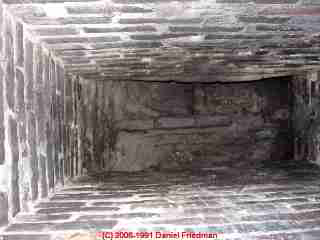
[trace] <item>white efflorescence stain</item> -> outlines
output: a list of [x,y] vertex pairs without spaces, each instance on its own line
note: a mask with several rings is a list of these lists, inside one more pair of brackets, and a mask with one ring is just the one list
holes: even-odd
[[46,4],[45,5],[45,10],[48,17],[57,18],[61,17],[65,17],[69,14],[68,13],[63,4],[52,3],[48,3]]

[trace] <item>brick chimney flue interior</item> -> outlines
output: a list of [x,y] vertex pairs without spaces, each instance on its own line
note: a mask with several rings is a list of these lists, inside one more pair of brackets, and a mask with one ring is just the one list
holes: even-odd
[[132,238],[203,239],[207,238],[235,240],[313,240],[320,239],[320,59],[320,5],[318,0],[0,0],[0,240],[51,240]]

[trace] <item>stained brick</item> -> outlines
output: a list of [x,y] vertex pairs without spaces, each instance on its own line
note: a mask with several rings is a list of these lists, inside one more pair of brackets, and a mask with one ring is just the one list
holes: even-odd
[[[293,4],[298,2],[298,0],[253,0],[254,3],[259,4]],[[251,0],[217,0],[217,3],[245,3],[252,2]]]
[[139,120],[135,121],[133,120],[131,121],[123,121],[119,122],[118,126],[120,129],[129,130],[143,130],[152,129],[154,127],[154,123],[153,120],[147,120],[143,121]]
[[78,32],[75,28],[71,28],[62,27],[58,28],[40,28],[33,30],[37,35],[42,36],[49,36],[66,35],[73,35],[78,34]]
[[59,50],[55,51],[62,57],[70,57],[68,56],[74,57],[85,56],[86,54],[86,52],[81,49],[79,50],[71,50],[73,51],[65,50],[60,50],[58,51]]
[[264,193],[273,192],[281,194],[285,191],[298,191],[299,189],[299,187],[292,186],[288,187],[284,187],[280,186],[278,187],[264,188],[256,189],[252,189],[246,190],[246,193],[256,193],[260,192]]
[[121,61],[117,62],[103,61],[97,61],[97,63],[102,67],[100,68],[105,69],[105,67],[112,70],[112,68],[123,67],[129,67],[130,69],[134,68],[138,68],[142,69],[148,66],[148,64],[147,63],[137,62],[129,62]]
[[70,18],[65,18],[60,20],[60,23],[63,24],[106,24],[111,22],[111,18],[107,17],[72,17]]
[[153,12],[153,10],[148,8],[144,8],[135,6],[123,6],[119,8],[118,11],[125,13],[148,13]]
[[47,214],[19,214],[18,216],[17,214],[16,220],[20,222],[43,222],[52,221],[63,220],[67,220],[73,215],[69,214],[61,214],[57,215],[51,214],[53,215]]
[[261,215],[257,215],[245,216],[241,218],[244,221],[260,221],[279,220],[284,220],[301,221],[311,219],[316,219],[320,217],[320,211],[307,211],[309,212],[295,213],[281,213],[275,214]]
[[[4,105],[3,98],[0,98],[0,165],[2,165],[5,161],[5,149],[4,142],[5,136],[4,119]],[[0,93],[3,93],[4,81],[3,83],[4,77],[4,73],[1,67],[0,68]]]
[[273,17],[259,16],[255,17],[243,16],[239,16],[239,21],[247,23],[261,23],[278,24],[282,24],[287,22],[291,19],[290,18],[286,17]]
[[[66,7],[67,11],[71,14],[108,14],[106,11],[105,7],[103,5],[99,5],[97,6],[70,6]],[[154,11],[151,9],[141,7],[133,6],[127,5],[129,6],[113,7],[112,6],[112,10],[117,12],[130,13],[148,13]]]
[[53,229],[56,230],[65,230],[63,231],[70,230],[86,230],[86,231],[94,229],[105,230],[109,230],[116,226],[117,222],[116,220],[95,220],[97,221],[91,220],[93,221],[86,221],[88,222],[83,221],[81,222],[77,221],[73,222],[62,223],[55,225]]
[[122,40],[117,36],[106,36],[104,37],[93,37],[89,38],[83,37],[73,37],[55,38],[49,38],[43,39],[43,41],[49,44],[75,43],[79,43],[94,42],[92,43],[99,42],[114,42]]
[[[174,1],[172,0],[113,0],[114,3],[129,4],[133,4],[150,3],[168,3]],[[177,0],[180,2],[192,2],[197,1],[199,0]]]
[[66,213],[69,212],[107,212],[116,211],[120,209],[121,208],[115,207],[72,207],[56,208],[52,207],[54,208],[49,208],[41,209],[37,210],[37,213],[46,214]]
[[251,0],[217,0],[217,3],[246,3],[251,2]]
[[[36,108],[35,106],[36,114],[36,140],[39,146],[44,145],[46,141],[45,124],[45,114],[44,95],[43,66],[43,59],[42,57],[43,53],[42,48],[38,47],[35,52],[36,60],[35,77],[36,75],[35,87],[36,85],[35,97],[36,101],[35,102]],[[47,197],[48,193],[47,170],[47,163],[46,154],[42,151],[38,151],[39,171],[39,176],[40,182],[39,189],[42,198]]]
[[159,35],[153,34],[147,34],[131,35],[130,37],[134,40],[153,40],[151,41],[157,40],[173,38],[186,37],[191,36],[195,36],[198,34],[186,33],[180,33],[178,34],[172,33],[170,34],[163,34]]
[[320,203],[308,203],[304,204],[301,204],[292,206],[294,209],[299,210],[305,210],[312,209],[316,209],[320,208]]
[[267,34],[234,34],[226,35],[219,34],[221,35],[215,34],[208,34],[205,39],[207,40],[211,40],[228,39],[261,39],[259,40],[271,39],[277,35]]
[[302,31],[304,30],[300,27],[296,26],[275,25],[271,24],[265,25],[260,24],[256,26],[256,30],[259,31],[294,31],[292,32],[298,31]]
[[294,8],[288,8],[286,7],[274,9],[273,8],[265,9],[264,10],[260,12],[260,14],[267,15],[284,15],[297,16],[301,15],[306,16],[319,16],[320,14],[320,7],[318,6],[308,6],[310,7],[304,6],[297,6]]
[[20,189],[19,182],[19,174],[18,170],[19,158],[19,148],[17,122],[12,116],[9,116],[8,126],[9,130],[8,135],[9,143],[11,148],[8,150],[11,151],[10,173],[11,171],[9,183],[10,191],[8,196],[8,200],[10,203],[10,213],[11,217],[15,216],[20,210],[20,198],[19,193]]
[[79,217],[77,220],[82,221],[100,220],[105,219],[132,219],[143,218],[147,218],[160,217],[161,215],[156,213],[142,212],[136,212],[134,213],[128,213],[118,214],[94,215],[88,215]]
[[105,44],[94,44],[91,46],[95,49],[115,48],[154,48],[161,47],[163,43],[154,41],[144,42],[139,42],[131,41],[129,42],[125,42]]
[[112,194],[93,195],[89,195],[83,194],[84,195],[77,194],[79,195],[73,194],[67,195],[57,195],[52,198],[52,200],[84,200],[88,199],[93,200],[98,200],[116,198],[124,198],[129,197],[132,195],[129,193],[117,193],[119,194],[114,193]]
[[33,56],[33,50],[34,46],[32,42],[28,41],[25,44],[25,56],[28,60],[25,65],[26,88],[26,93],[25,98],[26,96],[26,102],[27,110],[33,110],[34,104],[34,90],[33,92],[34,84],[34,77],[33,66],[34,68],[33,61],[34,57]]
[[161,128],[180,128],[191,127],[195,126],[195,120],[192,118],[161,118],[157,121],[156,126],[156,127]]
[[6,229],[7,232],[18,231],[22,229],[24,229],[24,231],[25,233],[29,231],[34,231],[41,232],[46,230],[47,231],[48,231],[48,227],[52,226],[54,224],[50,223],[17,223],[10,226]]
[[6,30],[5,41],[5,55],[7,59],[7,63],[5,67],[5,77],[4,75],[5,90],[4,95],[5,93],[5,98],[10,109],[14,111],[15,101],[14,94],[11,93],[13,93],[15,88],[14,73],[14,48],[13,37],[11,27],[11,23],[8,19],[6,22],[6,27],[5,32]]
[[3,226],[8,224],[8,214],[9,208],[8,197],[6,193],[0,192],[0,210],[1,208],[0,217],[0,226]]
[[27,138],[28,142],[30,145],[30,153],[29,158],[31,170],[31,187],[32,199],[35,200],[38,198],[39,191],[38,187],[39,173],[39,160],[37,155],[37,151],[36,146],[37,148],[36,135],[36,123],[35,114],[31,113],[27,115]]
[[195,119],[196,121],[196,125],[200,127],[217,126],[227,126],[231,124],[232,122],[232,120],[223,116],[200,116]]
[[164,18],[121,18],[119,21],[120,24],[143,24],[158,23],[156,24],[167,23],[168,21],[168,20]]
[[55,19],[46,17],[25,17],[24,20],[25,23],[33,25],[60,25],[59,19]]
[[243,27],[234,26],[232,27],[217,26],[205,27],[187,26],[170,26],[169,29],[172,32],[194,32],[199,33],[218,32],[237,32],[243,30]]
[[183,25],[192,24],[199,24],[204,20],[201,18],[179,18],[175,19],[169,19],[168,22],[170,24],[179,24]]
[[101,14],[105,13],[105,9],[103,5],[92,5],[94,6],[88,5],[83,6],[79,5],[81,6],[66,6],[66,8],[69,14]]
[[[12,234],[8,235],[3,235],[4,240],[51,240],[51,236],[50,235],[40,234],[21,234],[19,235],[15,234]],[[1,234],[0,237],[2,237]]]
[[68,230],[92,230],[92,228],[106,229],[110,229],[116,225],[117,221],[111,220],[103,220],[105,221],[100,221],[82,222],[72,222],[53,224],[52,222],[44,223],[17,223],[10,226],[7,230],[9,232],[15,231],[23,229],[27,232],[33,231],[42,232],[48,231],[63,230],[67,231]]
[[16,28],[16,35],[15,39],[16,49],[16,64],[19,66],[23,66],[24,60],[24,56],[23,35],[23,25],[21,23],[17,23]]
[[255,3],[260,4],[293,4],[298,2],[298,0],[254,0]]
[[90,59],[77,59],[70,58],[66,59],[62,59],[64,63],[71,64],[83,64],[90,63]]
[[217,217],[215,219],[214,217],[202,218],[192,217],[194,218],[179,218],[175,219],[159,220],[153,221],[150,223],[155,224],[167,224],[176,226],[179,225],[190,225],[207,224],[211,224],[213,223],[217,225],[226,223],[227,222],[226,219]]
[[83,206],[86,204],[83,202],[41,202],[34,207],[39,208],[58,208],[77,207]]
[[292,192],[292,195],[298,196],[301,197],[301,196],[306,197],[312,195],[319,195],[320,193],[320,191],[315,190],[311,190],[297,189],[297,191]]
[[25,17],[24,21],[29,24],[34,25],[56,25],[75,24],[106,24],[111,22],[111,18],[107,17],[79,17],[59,18],[39,17]]
[[[4,22],[3,9],[3,4],[1,1],[0,6],[0,30],[1,28],[0,32],[2,35],[3,31],[2,29],[5,27],[3,27],[4,23],[3,25]],[[2,55],[3,43],[4,40],[2,36],[0,39],[0,52]]]
[[155,23],[159,24],[163,23],[176,24],[198,24],[202,22],[204,20],[201,18],[178,18],[174,19],[158,18],[121,18],[119,21],[120,24],[144,24]]
[[[26,4],[35,3],[56,3],[73,2],[83,2],[83,0],[3,0],[4,3],[9,4],[15,4],[28,3]],[[86,0],[86,2],[95,2],[98,0]]]
[[155,32],[156,30],[156,28],[152,26],[149,26],[146,25],[142,26],[137,26],[118,28],[92,28],[94,27],[88,28],[84,28],[84,31],[87,33],[104,33],[121,32]]
[[274,222],[264,222],[266,223],[252,224],[242,224],[236,225],[238,232],[243,233],[258,232],[262,231],[266,232],[277,231],[283,231],[294,228],[295,227],[293,224],[293,226],[288,223]]

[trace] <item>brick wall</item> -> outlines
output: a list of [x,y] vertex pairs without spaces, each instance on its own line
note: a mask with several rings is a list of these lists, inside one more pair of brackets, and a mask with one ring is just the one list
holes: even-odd
[[266,77],[291,75],[306,69],[315,69],[319,67],[319,3],[315,0],[259,0],[254,1],[244,0],[203,0],[153,0],[149,1],[137,0],[91,0],[90,2],[82,0],[67,0],[63,1],[49,0],[6,0],[11,12],[26,22],[27,30],[57,56],[70,74],[77,74],[89,79],[103,80],[107,78],[115,80],[172,81],[197,82],[205,75],[207,81],[222,81],[255,80]]
[[62,145],[62,137],[63,127],[60,121],[63,117],[63,84],[64,74],[63,70],[46,50],[39,44],[30,39],[25,30],[25,26],[16,18],[6,11],[1,11],[3,15],[1,42],[2,43],[0,75],[1,80],[0,89],[1,94],[0,103],[0,183],[0,208],[1,212],[0,221],[1,225],[21,211],[28,211],[32,202],[48,196],[55,186],[62,183],[62,167],[61,160],[63,156]]
[[[168,169],[201,168],[219,166],[230,166],[239,167],[243,165],[259,164],[264,161],[292,159],[293,145],[291,123],[291,85],[290,78],[275,78],[250,83],[210,84],[146,83],[127,81],[103,81],[97,82],[74,80],[80,85],[79,96],[76,101],[78,112],[76,119],[77,138],[81,145],[80,159],[84,159],[82,167],[92,170],[108,170],[133,171],[142,170],[152,166]],[[111,146],[107,142],[111,138],[115,139]],[[101,141],[107,143],[101,145]]]
[[[152,1],[136,0],[91,1],[75,0],[5,0],[6,6],[0,5],[0,56],[0,206],[1,210],[0,225],[20,211],[28,211],[31,202],[46,196],[67,177],[78,176],[85,173],[84,169],[97,170],[114,168],[109,164],[120,158],[120,165],[116,165],[118,170],[137,170],[161,163],[162,154],[173,152],[172,159],[177,159],[180,152],[194,145],[193,139],[216,141],[215,136],[228,133],[232,136],[236,135],[240,125],[245,125],[243,134],[253,139],[262,138],[270,142],[279,131],[279,125],[273,126],[268,114],[280,118],[287,115],[280,105],[267,104],[276,111],[272,113],[266,108],[261,112],[251,112],[257,107],[252,103],[259,98],[272,99],[266,95],[261,96],[248,84],[249,98],[237,95],[233,87],[227,88],[216,85],[184,85],[154,82],[191,82],[206,83],[249,81],[278,76],[298,75],[301,82],[308,78],[304,71],[310,70],[315,71],[319,68],[319,3],[315,0],[223,0],[215,1],[183,0],[179,1],[157,0]],[[274,145],[260,145],[247,152],[260,159],[266,158]],[[101,136],[107,122],[107,144],[99,145]],[[107,117],[98,112],[104,97],[108,112]],[[186,131],[188,143],[171,144],[170,140],[180,142],[180,135]],[[245,153],[234,149],[237,159],[232,159],[232,163],[240,162]],[[239,108],[244,109],[244,114],[234,116],[234,111]],[[182,161],[190,160],[190,154],[183,154]],[[192,160],[199,150],[195,149],[191,155]],[[221,156],[225,160],[230,162],[230,156]],[[54,2],[56,17],[51,10]],[[155,158],[153,163],[144,160]],[[241,139],[247,147],[247,139]],[[156,142],[165,143],[157,147]],[[232,145],[232,139],[225,144]],[[214,156],[222,155],[215,151]],[[267,153],[259,150],[268,149]],[[139,163],[132,162],[139,158]],[[138,84],[132,81],[143,81]],[[204,134],[210,130],[212,134]],[[172,146],[179,148],[177,152]]]

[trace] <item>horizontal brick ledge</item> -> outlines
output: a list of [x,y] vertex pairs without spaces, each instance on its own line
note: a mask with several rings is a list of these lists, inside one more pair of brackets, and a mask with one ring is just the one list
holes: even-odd
[[166,117],[160,118],[155,121],[155,128],[159,129],[172,128],[193,128],[202,127],[229,126],[232,122],[232,120],[224,116],[209,116],[193,115],[195,116],[185,117]]

